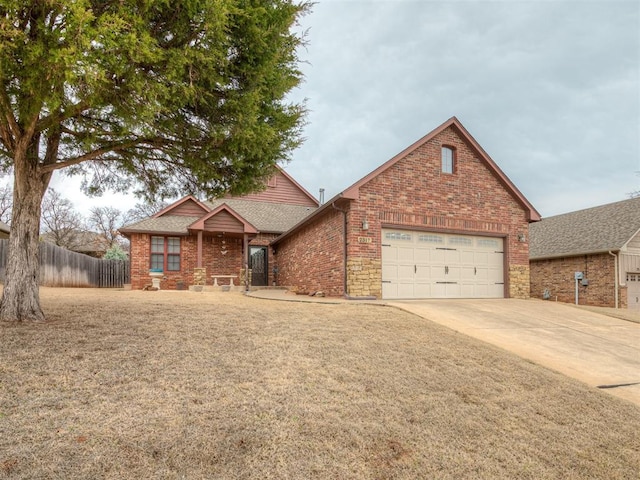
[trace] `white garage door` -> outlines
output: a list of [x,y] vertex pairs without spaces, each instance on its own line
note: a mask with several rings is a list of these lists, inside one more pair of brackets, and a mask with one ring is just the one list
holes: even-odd
[[627,273],[626,277],[627,283],[627,293],[628,309],[636,310],[640,310],[640,274],[634,273]]
[[383,229],[382,234],[382,296],[386,299],[431,298],[504,298],[504,276],[503,263],[504,259],[503,238],[497,238],[424,232]]

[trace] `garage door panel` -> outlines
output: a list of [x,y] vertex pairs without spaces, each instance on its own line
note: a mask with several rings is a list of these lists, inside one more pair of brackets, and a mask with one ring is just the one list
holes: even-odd
[[383,298],[477,298],[504,297],[503,240],[499,238],[479,237],[460,235],[427,233],[385,229],[382,234],[384,247],[382,263],[383,281]]
[[398,247],[397,250],[397,260],[400,262],[414,262],[414,248],[410,246],[406,247],[404,246],[402,247]]

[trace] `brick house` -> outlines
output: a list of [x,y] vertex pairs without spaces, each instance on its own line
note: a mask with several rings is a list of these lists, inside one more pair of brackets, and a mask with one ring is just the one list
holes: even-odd
[[640,197],[546,218],[530,227],[531,295],[538,298],[547,297],[563,302],[574,303],[576,295],[576,272],[582,272],[583,279],[578,281],[578,304],[585,305],[640,309]]
[[278,269],[278,282],[300,292],[322,291],[328,295],[344,295],[351,298],[373,297],[378,298],[526,298],[530,295],[528,233],[529,223],[540,220],[539,214],[457,119],[453,117],[418,141],[330,200],[272,242]]
[[157,272],[162,279],[160,285],[162,289],[185,288],[192,285],[210,285],[214,281],[211,275],[219,275],[220,285],[233,281],[237,286],[242,280],[242,273],[248,265],[252,272],[251,284],[256,286],[271,285],[276,282],[273,256],[268,246],[271,241],[318,208],[318,201],[283,170],[279,170],[268,182],[264,191],[240,197],[221,198],[210,201],[200,201],[192,196],[184,197],[153,216],[119,229],[130,241],[131,283],[133,289],[139,289],[151,282],[151,272]]

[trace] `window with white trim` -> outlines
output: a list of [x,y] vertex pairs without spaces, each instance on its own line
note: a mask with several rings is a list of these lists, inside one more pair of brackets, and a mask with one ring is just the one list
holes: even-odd
[[449,147],[443,146],[441,150],[442,169],[442,173],[453,174],[454,172],[454,150]]

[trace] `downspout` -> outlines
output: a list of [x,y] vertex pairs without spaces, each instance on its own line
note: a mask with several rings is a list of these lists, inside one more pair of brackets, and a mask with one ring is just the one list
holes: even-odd
[[615,254],[610,251],[608,253],[614,257],[614,263],[615,281],[614,279],[615,308],[618,309],[619,307],[618,299],[619,293],[619,284],[618,261],[618,255]]
[[347,210],[344,210],[337,207],[335,201],[332,204],[332,208],[343,213],[343,236],[344,240],[343,251],[343,264],[344,268],[343,283],[343,294],[346,298],[347,294]]

